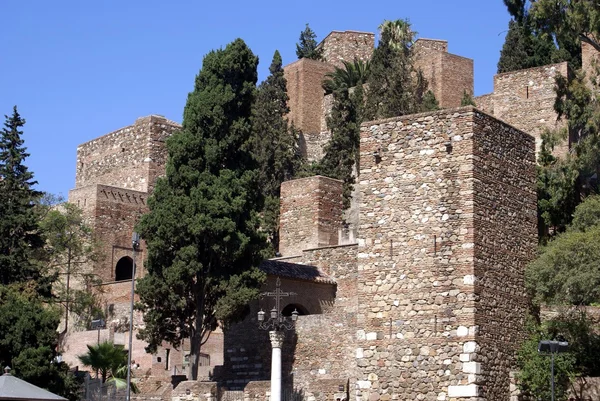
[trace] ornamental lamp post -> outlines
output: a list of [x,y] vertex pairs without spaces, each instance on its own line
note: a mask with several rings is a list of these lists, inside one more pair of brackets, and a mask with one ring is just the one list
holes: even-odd
[[557,341],[543,340],[539,342],[538,349],[538,353],[551,353],[551,400],[554,401],[555,399],[555,390],[554,367],[554,362],[555,354],[559,353],[563,353],[568,351],[568,342],[564,341]]
[[271,380],[271,390],[270,401],[281,401],[281,384],[282,380],[281,365],[281,353],[284,337],[284,330],[293,330],[299,314],[297,310],[292,311],[291,320],[282,315],[280,306],[282,297],[294,296],[298,294],[291,292],[282,292],[280,278],[277,276],[275,292],[263,292],[260,297],[273,297],[275,300],[275,306],[270,310],[269,319],[265,321],[265,317],[266,313],[261,309],[257,314],[257,319],[259,323],[259,329],[269,330],[269,335],[272,347]]

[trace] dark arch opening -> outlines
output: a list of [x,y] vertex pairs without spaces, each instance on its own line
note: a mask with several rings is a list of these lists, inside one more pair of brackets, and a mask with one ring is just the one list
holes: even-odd
[[299,304],[289,304],[283,308],[282,312],[281,312],[283,316],[291,316],[292,313],[295,309],[298,313],[298,315],[308,315],[310,314],[307,309],[303,306]]
[[115,272],[115,281],[119,281],[130,280],[132,279],[132,273],[133,261],[131,257],[127,256],[120,258],[116,265]]

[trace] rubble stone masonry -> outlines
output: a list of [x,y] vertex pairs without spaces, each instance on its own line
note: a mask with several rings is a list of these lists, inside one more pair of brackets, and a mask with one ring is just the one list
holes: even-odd
[[[556,96],[555,89],[555,80],[558,73],[568,78],[569,72],[567,61],[562,63],[498,74],[494,78],[494,93],[475,98],[476,105],[487,112],[504,121],[533,136],[536,142],[536,154],[540,149],[542,133],[548,129],[552,130],[566,128],[566,120],[559,120],[554,108],[554,104]],[[569,140],[554,151],[555,155],[564,155],[568,150]]]
[[140,118],[132,125],[113,132],[80,145],[77,150],[76,183],[76,188],[94,184],[101,184],[147,192],[151,191],[155,180],[158,175],[163,174],[167,156],[164,141],[175,131],[180,129],[180,125],[163,117],[154,115]]
[[356,356],[359,373],[357,382],[360,400],[418,399],[435,400],[503,400],[509,397],[508,371],[514,366],[514,348],[520,338],[525,310],[525,298],[522,288],[525,263],[534,256],[536,241],[536,206],[534,144],[531,137],[470,107],[411,116],[363,124],[361,132],[361,167],[360,182],[362,199],[358,256],[358,300],[359,306]]
[[352,62],[356,59],[364,61],[370,60],[374,49],[375,41],[375,36],[372,32],[350,31],[331,31],[318,46],[323,49],[323,55],[324,61],[337,67],[343,68],[343,61]]

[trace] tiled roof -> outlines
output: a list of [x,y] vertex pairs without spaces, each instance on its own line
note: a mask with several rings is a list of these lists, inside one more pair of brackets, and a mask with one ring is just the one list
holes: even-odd
[[277,276],[285,278],[323,283],[332,284],[336,284],[335,280],[321,271],[316,267],[312,266],[285,262],[277,260],[265,260],[260,264],[260,269],[269,275]]

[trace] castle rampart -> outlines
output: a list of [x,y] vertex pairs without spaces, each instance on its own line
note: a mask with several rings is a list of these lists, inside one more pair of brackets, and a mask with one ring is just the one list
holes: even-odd
[[[535,255],[536,238],[535,221],[536,202],[534,149],[531,137],[472,108],[463,108],[363,124],[361,134],[361,183],[362,204],[358,261],[359,283],[358,350],[359,385],[364,401],[376,393],[379,397],[399,395],[401,399],[455,399],[488,400],[509,399],[508,371],[514,367],[514,356],[525,314],[525,299],[522,289],[525,263]],[[499,325],[505,329],[512,343],[496,341]],[[505,286],[498,289],[495,279],[486,282],[492,271]],[[515,251],[505,249],[508,237],[517,244]]]
[[448,41],[418,38],[415,42],[413,49],[413,58],[415,67],[421,70],[440,106],[444,108],[459,107],[464,93],[473,94],[474,87],[473,60],[463,57],[448,53]]
[[324,61],[336,67],[344,68],[343,61],[352,62],[356,59],[366,62],[370,60],[375,46],[375,35],[370,32],[365,32],[348,30],[346,31],[332,31],[324,38],[318,46],[323,50],[323,57]]
[[316,176],[302,179],[293,180],[282,183],[281,188],[280,215],[280,234],[279,251],[284,256],[300,255],[304,249],[338,244],[338,235],[342,217],[342,182],[328,177]]
[[76,183],[76,188],[93,184],[103,184],[147,192],[152,189],[153,184],[160,171],[164,171],[164,167],[166,160],[166,152],[164,141],[175,131],[180,129],[180,125],[159,116],[150,116],[137,119],[133,125],[126,127],[80,145],[77,150]]
[[[498,74],[494,78],[494,93],[475,98],[475,103],[480,107],[496,117],[528,133],[534,137],[536,142],[536,154],[539,150],[542,141],[541,136],[545,130],[566,129],[566,120],[559,120],[554,108],[554,103],[556,98],[555,87],[555,79],[558,74],[568,78],[570,73],[567,62]],[[568,151],[569,140],[555,150],[555,154],[562,155]]]

